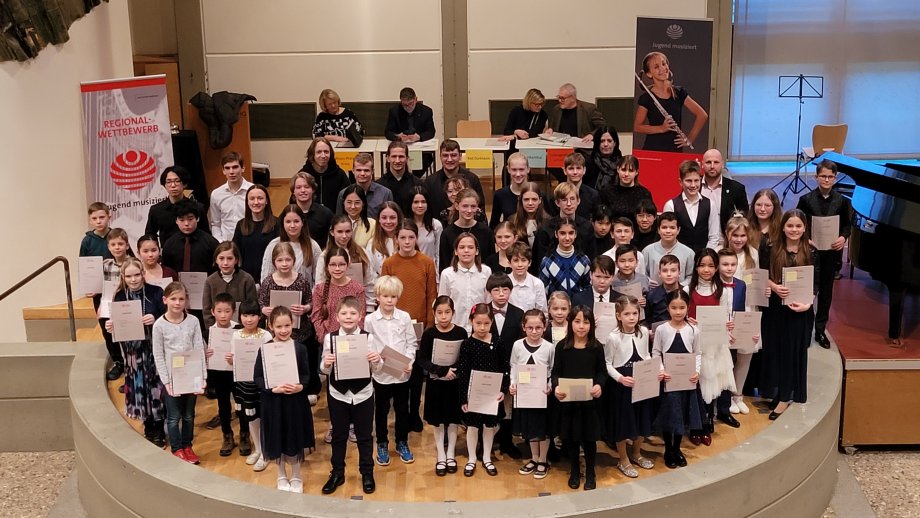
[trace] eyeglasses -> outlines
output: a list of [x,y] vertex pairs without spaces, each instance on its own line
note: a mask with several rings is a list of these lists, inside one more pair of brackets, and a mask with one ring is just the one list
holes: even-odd
[[179,179],[167,179],[164,183],[167,185],[179,185],[183,182]]
[[561,102],[566,100],[567,99],[572,97],[571,95],[567,96],[558,95],[557,94],[556,99]]
[[818,179],[825,180],[831,180],[835,179],[835,175],[818,175],[816,176]]
[[544,330],[546,328],[541,326],[537,327],[529,326],[524,328],[526,332],[540,332]]

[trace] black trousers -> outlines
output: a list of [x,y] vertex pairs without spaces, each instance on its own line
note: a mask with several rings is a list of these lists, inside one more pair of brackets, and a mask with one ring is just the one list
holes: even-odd
[[569,446],[570,473],[576,473],[580,471],[580,450],[584,449],[585,469],[586,476],[593,476],[595,472],[597,445],[595,441],[566,441],[566,446]]
[[425,374],[422,368],[418,365],[414,364],[412,373],[408,382],[409,388],[409,405],[408,416],[410,425],[417,422],[421,421],[421,416],[420,409],[422,396],[424,388]]
[[[233,432],[231,425],[233,409],[233,403],[231,399],[233,391],[234,384],[232,371],[218,371],[209,369],[207,382],[210,387],[214,388],[218,405],[218,414],[220,419],[221,429],[223,434],[232,434]],[[240,411],[238,414],[240,430],[241,435],[248,433],[248,422],[244,412]]]
[[383,384],[374,381],[375,417],[376,439],[378,444],[388,443],[388,417],[392,399],[392,404],[395,414],[395,437],[397,442],[407,442],[410,425],[409,418],[410,382]]
[[367,400],[355,405],[340,401],[328,394],[327,401],[331,425],[333,429],[332,438],[332,453],[331,462],[333,471],[344,473],[346,465],[345,460],[350,425],[354,425],[357,442],[359,457],[359,471],[362,475],[367,474],[373,474],[374,465],[373,454],[372,424],[374,417],[375,400],[373,396]]
[[[106,346],[109,355],[113,362],[114,363],[124,365],[124,357],[120,345],[114,341],[111,334],[106,329],[105,324],[108,319],[99,318],[98,320]],[[94,309],[97,313],[101,304],[102,294],[95,294],[92,298]]]
[[825,333],[833,295],[834,279],[837,270],[837,266],[842,260],[842,251],[829,250],[831,251],[818,251],[818,286],[817,303],[815,321],[815,333]]

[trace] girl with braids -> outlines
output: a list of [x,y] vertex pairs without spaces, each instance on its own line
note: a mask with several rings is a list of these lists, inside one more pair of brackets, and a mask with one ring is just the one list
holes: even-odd
[[360,302],[360,319],[359,324],[362,328],[366,309],[364,303],[364,287],[348,276],[347,272],[350,261],[349,254],[345,249],[335,246],[327,249],[324,261],[326,280],[316,286],[312,295],[312,305],[311,320],[314,326],[317,340],[322,342],[328,333],[339,329],[339,324],[335,316],[340,301],[346,297],[356,297]]

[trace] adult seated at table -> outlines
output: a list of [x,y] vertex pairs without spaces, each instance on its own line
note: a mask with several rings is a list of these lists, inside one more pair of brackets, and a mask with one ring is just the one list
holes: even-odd
[[445,185],[448,179],[459,176],[465,179],[469,185],[479,196],[479,200],[485,200],[481,183],[478,177],[467,169],[460,167],[461,150],[458,142],[450,138],[441,143],[439,150],[442,168],[437,171],[425,180],[425,185],[430,195],[429,204],[432,208],[432,214],[438,214],[450,207],[451,203],[447,196]]
[[512,141],[516,139],[524,139],[536,137],[548,128],[548,116],[543,107],[545,103],[545,97],[539,89],[530,88],[523,98],[521,106],[515,106],[509,114],[502,136],[499,140],[504,141]]
[[394,201],[398,204],[405,215],[411,214],[411,205],[414,194],[414,187],[423,186],[423,181],[409,172],[408,167],[408,144],[397,139],[388,145],[386,156],[386,171],[379,180],[379,184],[389,189],[392,193]]
[[[367,198],[368,214],[369,217],[376,219],[385,202],[394,200],[392,193],[388,188],[373,181],[374,172],[373,157],[370,153],[362,153],[357,154],[353,161],[352,173],[354,177],[355,184],[363,190]],[[339,193],[336,205],[336,214],[344,214],[344,203],[345,188]]]
[[[184,192],[187,187],[191,177],[189,172],[183,166],[171,166],[166,168],[160,176],[160,184],[166,189],[167,197],[163,200],[151,206],[148,213],[145,234],[158,238],[161,246],[174,234],[179,231],[177,223],[176,204],[183,200],[192,200],[198,208],[198,217],[207,221],[207,208],[202,204],[191,198],[185,196]],[[202,230],[207,231],[208,226],[204,225]]]
[[620,147],[619,138],[615,128],[605,126],[595,130],[593,141],[594,146],[590,155],[587,159],[585,176],[583,180],[586,184],[600,191],[606,190],[617,183],[617,162],[623,156]]
[[[401,141],[409,144],[429,140],[435,137],[436,131],[433,118],[433,111],[417,99],[416,92],[410,87],[404,87],[400,92],[400,103],[389,110],[387,121],[384,132],[385,138],[391,141]],[[433,156],[426,154],[423,157],[423,169],[414,172],[418,177],[425,172],[433,161]]]
[[[577,99],[577,88],[569,82],[561,86],[557,94],[558,104],[550,109],[548,116],[548,124],[547,133],[562,133],[581,138],[583,142],[594,142],[594,132],[598,129],[607,125],[604,115],[597,109],[596,105]],[[548,171],[559,181],[564,182],[565,178],[561,170],[549,167]]]
[[336,163],[333,148],[329,140],[323,136],[312,141],[307,151],[307,159],[301,170],[307,172],[315,179],[318,189],[313,198],[332,211],[336,211],[336,203],[339,192],[351,183],[346,173]]
[[348,136],[350,132],[354,135],[364,136],[364,130],[357,117],[351,110],[341,106],[341,100],[338,94],[332,89],[323,89],[320,94],[318,104],[321,110],[316,117],[312,132],[314,139],[324,137],[331,142],[352,142]]

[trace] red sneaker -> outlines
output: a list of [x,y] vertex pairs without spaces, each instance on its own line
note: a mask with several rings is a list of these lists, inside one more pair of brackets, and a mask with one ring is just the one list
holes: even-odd
[[200,463],[200,459],[195,453],[190,446],[183,450],[185,456],[187,461],[191,463],[196,465]]
[[172,453],[173,455],[181,460],[188,462],[188,457],[187,457],[184,449],[180,449],[178,450],[177,450]]

